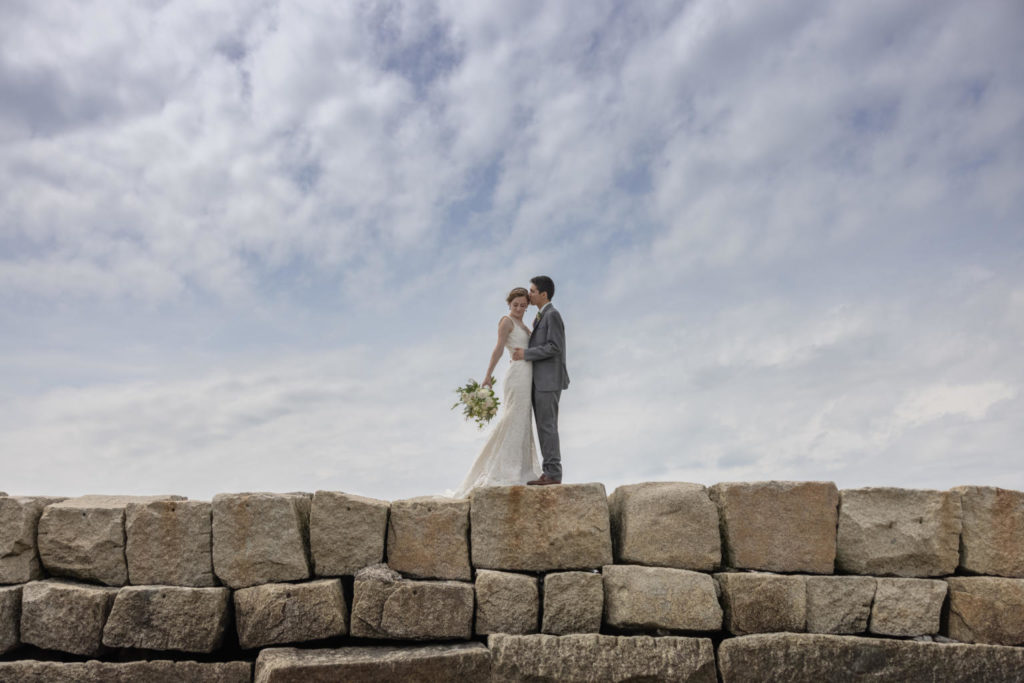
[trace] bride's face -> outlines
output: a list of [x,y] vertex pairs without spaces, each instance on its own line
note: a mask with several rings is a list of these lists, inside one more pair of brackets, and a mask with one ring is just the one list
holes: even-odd
[[529,304],[528,300],[526,296],[521,296],[512,300],[509,306],[511,316],[517,319],[522,319]]

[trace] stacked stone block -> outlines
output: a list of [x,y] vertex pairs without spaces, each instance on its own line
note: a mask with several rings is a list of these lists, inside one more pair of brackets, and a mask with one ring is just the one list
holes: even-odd
[[549,573],[543,579],[543,619],[541,629],[543,633],[553,635],[563,635],[583,633],[598,633],[601,627],[604,608],[604,588],[602,576],[596,573],[579,571]]
[[619,629],[633,631],[649,631],[714,632],[721,629],[723,613],[719,603],[714,579],[708,574],[678,569],[629,565],[610,565],[603,568],[604,598],[604,618],[607,625]]
[[0,584],[19,584],[43,578],[43,570],[39,557],[37,541],[39,519],[47,505],[61,502],[64,498],[28,497],[13,497],[1,496],[0,501]]
[[118,592],[117,588],[81,584],[59,579],[48,579],[26,583],[22,591],[20,630],[21,642],[45,649],[86,656],[98,656],[103,650],[103,634],[107,619]]
[[617,488],[609,498],[609,504],[615,563],[668,567],[698,571],[714,571],[721,563],[721,548],[718,510],[705,487],[697,484],[659,482],[628,485]]
[[[845,680],[854,669],[867,680],[1017,680],[1024,662],[1024,494],[991,487],[961,487],[948,491],[885,489],[839,490],[828,482],[723,483],[708,488],[695,484],[664,482],[623,486],[607,496],[602,484],[480,489],[466,501],[432,497],[385,502],[338,492],[221,494],[208,503],[173,496],[52,498],[0,496],[0,631],[0,680],[315,680],[319,678],[439,680]],[[22,645],[102,662],[13,661]],[[216,662],[218,652],[236,638],[250,662]],[[146,654],[147,661],[116,661],[120,648]],[[317,642],[318,650],[279,647]],[[204,662],[179,661],[191,652]]]
[[315,575],[319,577],[352,576],[362,568],[378,564],[384,561],[385,541],[390,506],[388,502],[340,492],[318,491],[312,497],[310,519],[310,546]]
[[794,572],[832,574],[836,555],[836,523],[839,495],[835,485],[829,482],[781,482],[723,483],[711,487],[711,496],[718,503],[726,566],[730,568],[785,573]]
[[953,575],[959,563],[959,548],[962,524],[960,495],[954,491],[909,490],[890,488],[864,488],[842,491],[837,536],[837,568],[844,573],[881,576],[922,577]]
[[346,635],[348,631],[348,605],[339,579],[322,579],[308,582],[267,584],[236,590],[233,595],[239,645],[245,649],[277,644],[297,643]]
[[174,500],[127,503],[125,510],[126,559],[129,583],[136,585],[165,585],[198,587],[213,587],[218,583],[214,575],[212,557],[212,506],[210,502]]
[[309,522],[311,498],[308,494],[235,493],[214,496],[212,507],[212,561],[215,574],[224,585],[236,589],[267,583],[307,580],[311,575],[309,556]]
[[498,633],[517,634],[537,633],[539,616],[539,583],[536,577],[518,573],[489,570],[481,570],[477,572],[475,583],[476,603],[475,632],[479,635]]
[[469,540],[468,536],[470,503],[464,499],[449,499],[437,497],[424,497],[392,502],[387,537],[388,566],[404,575],[415,578],[469,581],[472,577],[469,554]]

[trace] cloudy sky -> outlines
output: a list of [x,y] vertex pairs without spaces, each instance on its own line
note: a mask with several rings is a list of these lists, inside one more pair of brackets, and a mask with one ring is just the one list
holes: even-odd
[[551,274],[567,329],[571,387],[561,398],[566,482],[717,481],[790,479],[927,488],[979,483],[1024,489],[1024,235],[1024,4],[1016,0],[521,2],[331,2],[110,0],[102,3],[2,0],[0,21],[0,489],[13,494],[176,493],[205,499],[220,491],[340,490],[389,499],[436,493],[458,484],[487,437],[450,409],[454,387],[484,372],[507,291],[538,274]]

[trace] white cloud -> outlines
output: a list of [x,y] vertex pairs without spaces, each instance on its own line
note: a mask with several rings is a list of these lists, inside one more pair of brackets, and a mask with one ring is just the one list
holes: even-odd
[[896,410],[896,419],[901,423],[909,425],[917,425],[946,416],[960,416],[972,420],[979,420],[985,417],[992,406],[1002,401],[1016,397],[1018,392],[1016,388],[999,382],[988,382],[971,385],[950,385],[942,384],[925,387],[915,391],[901,402]]

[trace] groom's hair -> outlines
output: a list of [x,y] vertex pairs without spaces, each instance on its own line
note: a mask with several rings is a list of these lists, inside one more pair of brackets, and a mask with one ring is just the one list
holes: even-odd
[[548,300],[552,300],[555,292],[555,286],[553,281],[550,277],[541,275],[534,277],[529,281],[534,284],[539,292],[547,293]]

